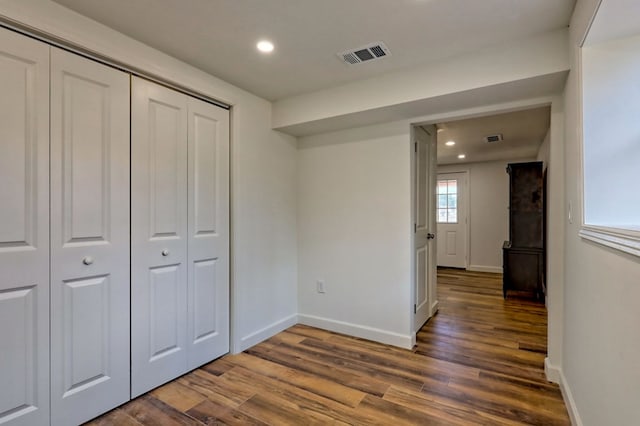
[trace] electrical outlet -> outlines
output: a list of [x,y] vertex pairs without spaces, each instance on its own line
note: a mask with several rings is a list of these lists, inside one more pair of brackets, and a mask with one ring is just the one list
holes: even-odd
[[317,292],[320,293],[325,293],[325,284],[324,280],[317,280],[316,282]]

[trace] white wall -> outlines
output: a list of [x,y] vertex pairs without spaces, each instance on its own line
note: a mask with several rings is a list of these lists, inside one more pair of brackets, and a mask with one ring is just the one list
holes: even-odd
[[231,135],[232,205],[231,220],[232,234],[231,270],[232,282],[232,350],[239,351],[295,322],[297,310],[297,287],[296,192],[296,141],[293,137],[271,130],[271,104],[266,101],[71,11],[48,0],[5,0],[0,3],[0,16],[33,27],[72,43],[187,87],[195,91],[233,105]]
[[584,150],[585,184],[585,203],[588,207],[585,212],[585,223],[608,226],[638,225],[640,214],[640,191],[629,191],[628,183],[640,181],[640,85],[638,81],[640,70],[640,35],[598,44],[583,48],[582,55],[583,92],[584,144],[588,148]]
[[578,45],[598,2],[594,0],[579,1],[572,22],[572,72],[567,83],[565,95],[566,126],[565,141],[565,169],[567,202],[572,204],[573,222],[566,220],[566,263],[564,289],[564,341],[562,359],[562,385],[570,411],[576,424],[593,425],[636,425],[640,416],[640,370],[638,362],[640,358],[640,311],[638,303],[640,299],[640,259],[589,242],[579,237],[583,198],[581,190],[581,101]]
[[[304,323],[400,346],[411,348],[411,284],[410,279],[411,239],[410,149],[409,122],[397,122],[301,138],[299,142],[298,161],[298,173],[299,320]],[[326,294],[316,293],[316,279],[325,280]]]
[[549,164],[550,156],[550,136],[551,130],[550,132],[550,128],[547,132],[543,141],[539,148],[537,156],[535,161],[541,161],[545,164],[543,165],[544,169],[548,168]]
[[565,211],[564,134],[565,129],[564,102],[560,95],[552,100],[549,136],[549,156],[547,166],[547,240],[546,252],[547,262],[546,287],[546,298],[548,325],[547,359],[545,361],[545,369],[548,379],[557,383],[560,381],[559,369],[552,366],[561,364],[563,340],[564,302],[565,240],[564,236],[565,216]]
[[506,169],[508,163],[534,161],[534,158],[516,160],[469,163],[462,165],[447,165],[438,167],[438,173],[468,171],[469,201],[469,270],[492,272],[502,272],[502,248],[504,241],[509,239],[508,231],[509,211],[509,181]]

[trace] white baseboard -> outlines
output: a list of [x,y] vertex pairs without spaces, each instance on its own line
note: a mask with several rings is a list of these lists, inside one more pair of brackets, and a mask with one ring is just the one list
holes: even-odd
[[571,422],[573,426],[583,426],[583,423],[581,419],[570,388],[564,375],[561,369],[560,371],[560,388]]
[[573,426],[584,426],[579,415],[572,393],[561,368],[553,365],[549,362],[549,358],[547,357],[544,362],[544,369],[547,379],[551,382],[559,384],[560,388],[571,422]]
[[544,362],[544,369],[547,380],[556,384],[560,384],[561,380],[561,371],[558,367],[551,364],[548,357],[545,357]]
[[275,322],[240,339],[239,347],[233,353],[239,353],[263,341],[288,328],[298,323],[298,315],[295,314]]
[[310,315],[298,314],[298,323],[306,325],[361,338],[395,346],[406,349],[412,349],[415,343],[415,335],[404,335],[370,327]]
[[437,300],[432,304],[431,309],[430,316],[433,317],[437,312],[439,308],[439,301]]
[[467,269],[468,271],[479,272],[499,273],[503,273],[503,268],[501,267],[493,266],[473,265],[469,265]]

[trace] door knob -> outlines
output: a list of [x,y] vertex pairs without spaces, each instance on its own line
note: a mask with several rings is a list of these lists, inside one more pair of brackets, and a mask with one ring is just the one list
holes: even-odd
[[91,265],[94,261],[94,260],[91,256],[87,256],[83,258],[82,263],[85,265]]
[[166,257],[167,256],[171,253],[170,252],[168,249],[163,249],[165,250],[162,250],[161,254]]
[[431,233],[428,233],[427,235],[427,239],[433,239],[435,238],[435,234]]

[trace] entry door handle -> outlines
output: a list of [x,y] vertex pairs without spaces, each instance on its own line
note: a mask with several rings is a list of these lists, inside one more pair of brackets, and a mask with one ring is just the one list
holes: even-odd
[[435,234],[433,233],[427,233],[427,239],[433,239],[435,238]]

